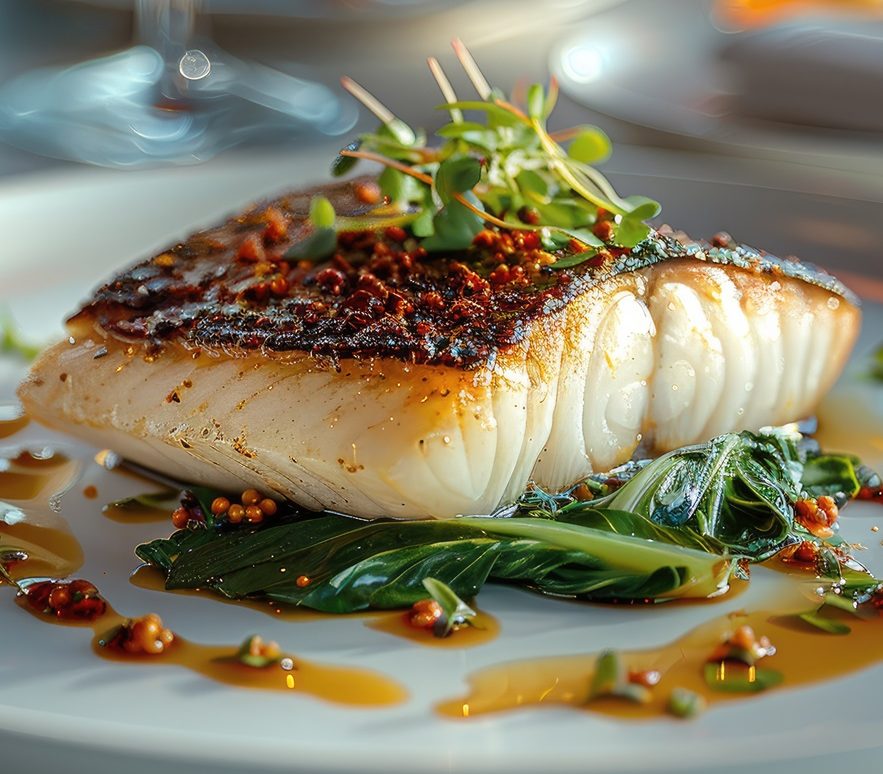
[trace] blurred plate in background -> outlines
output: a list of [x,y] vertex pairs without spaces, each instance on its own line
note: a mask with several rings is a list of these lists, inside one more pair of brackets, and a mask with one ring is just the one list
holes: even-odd
[[[836,81],[828,91],[849,103],[852,116],[883,116],[879,95],[883,85],[883,30],[866,21],[866,37],[859,52],[850,25],[862,28],[862,24],[850,21],[838,34],[836,21],[828,20],[829,32],[823,33],[808,21],[781,30],[726,32],[714,23],[715,0],[632,0],[599,15],[555,46],[550,66],[561,81],[563,91],[581,104],[625,122],[684,137],[725,150],[825,164],[852,170],[883,169],[880,132],[874,130],[877,118],[865,122],[866,130],[848,129],[825,117],[838,106],[826,98],[824,74],[832,69],[831,50],[839,54],[839,73],[862,74]],[[787,91],[793,91],[803,110],[786,112],[781,104]],[[876,82],[877,89],[865,88]]]

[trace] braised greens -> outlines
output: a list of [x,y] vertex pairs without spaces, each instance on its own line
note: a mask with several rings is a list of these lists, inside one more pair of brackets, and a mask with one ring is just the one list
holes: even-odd
[[[424,580],[432,577],[465,599],[475,596],[487,581],[517,584],[545,594],[599,600],[659,600],[680,597],[707,597],[725,592],[741,561],[763,559],[806,537],[794,520],[793,506],[798,497],[837,491],[846,499],[858,489],[857,467],[851,458],[825,456],[795,433],[728,434],[642,463],[634,463],[563,493],[549,494],[532,488],[515,504],[494,514],[435,521],[362,520],[338,514],[312,514],[287,505],[274,522],[259,527],[237,526],[214,520],[208,507],[212,494],[199,490],[191,500],[202,505],[206,523],[138,547],[137,556],[165,572],[167,588],[209,588],[229,598],[260,597],[330,612],[405,607],[426,596]],[[819,567],[843,590],[858,595],[877,583],[857,565],[844,564],[833,548],[823,548]],[[596,492],[587,502],[576,498],[580,491]]]

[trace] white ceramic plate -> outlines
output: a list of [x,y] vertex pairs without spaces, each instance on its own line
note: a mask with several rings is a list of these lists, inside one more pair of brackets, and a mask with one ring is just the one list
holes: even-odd
[[[501,637],[473,649],[428,649],[368,628],[360,617],[287,623],[252,609],[223,604],[209,598],[163,594],[135,587],[127,579],[137,562],[131,551],[136,543],[169,532],[165,524],[120,524],[101,517],[100,504],[141,488],[90,463],[93,451],[31,424],[23,437],[0,443],[53,443],[84,460],[83,480],[63,499],[62,512],[85,549],[86,563],[79,575],[95,581],[117,609],[127,615],[156,611],[183,637],[205,643],[235,643],[254,631],[280,642],[284,649],[311,660],[369,668],[393,677],[409,691],[408,702],[389,709],[352,709],[297,695],[234,690],[177,668],[110,663],[89,652],[89,630],[48,626],[13,606],[9,589],[0,588],[0,752],[5,770],[118,772],[178,771],[399,772],[607,772],[744,771],[811,774],[837,767],[871,771],[883,760],[879,718],[883,668],[878,666],[836,681],[798,689],[781,689],[755,699],[719,706],[690,723],[663,719],[633,724],[568,709],[527,710],[456,723],[433,713],[434,703],[463,694],[468,673],[505,660],[665,644],[706,619],[737,609],[762,608],[773,581],[759,571],[745,594],[712,606],[621,608],[578,605],[541,598],[511,588],[489,587],[480,596],[481,607],[500,618]],[[0,229],[5,241],[0,267],[3,301],[35,336],[57,335],[61,318],[100,279],[117,266],[186,233],[194,224],[207,223],[250,197],[282,187],[287,180],[318,178],[327,155],[316,151],[313,163],[301,158],[230,159],[206,167],[127,174],[90,171],[20,181],[0,190]],[[883,573],[883,547],[869,529],[883,518],[877,506],[852,505],[843,520],[845,536],[870,546],[861,558]],[[838,389],[883,420],[883,392],[852,375]],[[854,372],[883,329],[883,307],[869,305]],[[0,362],[0,399],[10,397],[21,367]],[[100,498],[88,501],[80,493],[87,483],[98,487]]]

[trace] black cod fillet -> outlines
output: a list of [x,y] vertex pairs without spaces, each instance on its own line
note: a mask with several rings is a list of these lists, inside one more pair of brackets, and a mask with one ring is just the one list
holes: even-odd
[[[68,321],[70,337],[43,353],[19,391],[28,414],[43,422],[182,480],[229,490],[249,486],[305,505],[364,516],[447,517],[462,513],[486,513],[518,495],[530,480],[551,491],[628,460],[639,445],[662,452],[725,432],[788,422],[808,415],[841,371],[861,323],[856,299],[833,277],[796,261],[777,258],[720,238],[704,244],[663,229],[632,250],[614,248],[569,270],[549,268],[558,258],[541,249],[535,232],[482,232],[471,250],[457,255],[428,255],[398,229],[340,233],[334,257],[321,263],[285,260],[286,249],[309,232],[305,214],[314,189],[265,204],[119,273]],[[351,181],[321,190],[340,212],[358,212]]]

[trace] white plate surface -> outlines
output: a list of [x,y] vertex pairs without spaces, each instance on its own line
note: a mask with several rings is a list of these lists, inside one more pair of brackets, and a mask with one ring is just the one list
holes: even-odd
[[[0,589],[0,750],[8,771],[152,771],[213,772],[230,771],[359,772],[606,772],[743,771],[815,774],[836,765],[870,771],[883,759],[880,716],[883,667],[874,667],[840,680],[804,688],[778,690],[756,699],[720,706],[687,724],[666,719],[631,724],[569,709],[528,710],[462,722],[444,720],[432,713],[435,702],[463,694],[468,673],[505,660],[665,644],[708,618],[741,608],[762,608],[771,583],[760,571],[745,594],[712,606],[617,608],[569,604],[498,586],[481,592],[480,605],[502,621],[499,639],[472,649],[427,649],[371,629],[358,617],[293,623],[203,597],[170,595],[134,587],[127,578],[137,563],[131,549],[137,542],[169,532],[165,524],[118,524],[101,517],[100,504],[139,488],[89,463],[93,452],[32,425],[25,436],[35,444],[50,440],[87,461],[82,481],[64,498],[62,513],[83,545],[87,559],[80,576],[93,580],[124,615],[156,611],[183,637],[205,643],[235,643],[254,631],[279,641],[283,648],[311,660],[370,668],[393,677],[406,687],[410,700],[391,709],[351,709],[296,695],[233,690],[174,667],[162,668],[103,662],[90,654],[88,630],[47,626],[13,606],[9,590]],[[314,153],[314,163],[299,159],[230,160],[205,167],[132,174],[93,172],[21,181],[0,190],[0,230],[6,242],[0,262],[0,289],[4,302],[36,337],[57,334],[62,316],[114,267],[184,235],[193,224],[206,223],[252,197],[284,186],[289,179],[320,178],[326,154]],[[843,520],[845,536],[870,546],[861,558],[883,573],[883,547],[869,530],[883,515],[875,506],[852,505]],[[883,307],[869,305],[854,372],[883,330]],[[852,374],[839,389],[854,392],[883,419],[883,392]],[[0,400],[11,395],[17,375],[14,365],[0,362]],[[81,489],[90,482],[99,488],[99,501],[84,499]]]

